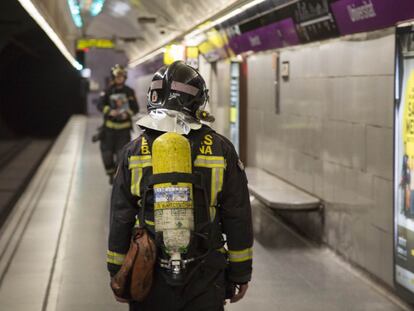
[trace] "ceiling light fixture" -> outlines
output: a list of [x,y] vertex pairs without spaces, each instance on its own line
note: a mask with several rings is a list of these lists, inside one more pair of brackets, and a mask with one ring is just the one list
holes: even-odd
[[[245,11],[250,8],[255,6],[267,0],[255,0],[246,4],[215,20],[213,22],[207,23],[188,34],[183,38],[186,43],[190,42],[193,43],[201,38],[195,38],[204,32],[225,21]],[[150,59],[161,52],[161,50],[165,51],[165,47],[161,47],[161,48],[151,53],[146,55],[143,57],[129,63],[129,67],[134,67]]]
[[101,13],[105,2],[105,0],[67,0],[67,1],[74,24],[79,28],[82,28],[87,20],[91,17],[95,17]]
[[57,34],[41,14],[33,4],[30,0],[18,0],[23,7],[36,22],[43,30],[56,46],[60,51],[72,65],[74,67],[78,70],[81,70],[83,67],[73,56],[66,47],[65,45]]
[[261,3],[267,0],[254,0],[238,8],[219,18],[196,29],[190,33],[185,36],[185,40],[190,40],[194,37],[195,37],[209,29],[210,29],[217,25],[222,23],[227,20],[233,17],[242,13],[248,9]]
[[91,16],[94,17],[100,14],[102,11],[105,0],[93,0],[90,6],[89,7],[89,11]]
[[119,1],[111,3],[110,4],[110,8],[114,17],[121,17],[126,16],[131,9],[130,5],[127,3]]
[[70,11],[72,19],[76,27],[81,28],[83,27],[83,24],[81,16],[81,9],[79,3],[75,0],[68,0],[68,4]]
[[128,64],[129,68],[132,68],[137,66],[143,63],[160,54],[165,52],[166,48],[162,47],[148,54],[143,57],[136,60],[132,61]]

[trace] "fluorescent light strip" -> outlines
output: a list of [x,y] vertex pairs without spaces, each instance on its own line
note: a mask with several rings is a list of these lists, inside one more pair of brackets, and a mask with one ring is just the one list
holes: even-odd
[[92,4],[91,3],[90,12],[91,16],[96,16],[100,14],[103,8],[103,7],[105,0],[94,0]]
[[53,42],[60,51],[72,65],[74,67],[78,70],[80,70],[84,67],[78,62],[76,60],[68,50],[62,41],[56,33],[37,9],[30,0],[18,0],[23,7],[29,14],[37,23],[43,30]]
[[72,19],[74,23],[78,28],[82,28],[83,26],[82,18],[81,17],[80,12],[80,8],[79,3],[75,0],[68,0],[68,4],[70,11]]
[[248,9],[261,3],[267,0],[255,0],[248,3],[241,7],[236,9],[229,13],[202,27],[197,29],[185,36],[185,40],[186,40],[190,39],[211,28],[233,17],[242,13]]
[[161,53],[165,52],[165,48],[163,47],[154,51],[149,54],[145,55],[145,56],[134,61],[131,61],[128,66],[130,67],[128,68],[132,68],[141,64],[149,60],[155,56]]

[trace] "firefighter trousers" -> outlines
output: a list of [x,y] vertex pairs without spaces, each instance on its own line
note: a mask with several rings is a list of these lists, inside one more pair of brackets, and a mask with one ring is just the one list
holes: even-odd
[[225,269],[216,269],[218,267],[200,266],[187,284],[182,287],[169,285],[161,271],[162,268],[156,267],[154,273],[154,282],[150,292],[143,302],[134,302],[130,303],[130,311],[224,311],[225,291],[226,284],[225,281]]
[[111,129],[104,126],[103,132],[103,136],[100,142],[100,146],[101,154],[105,169],[108,175],[112,175],[115,173],[117,164],[117,159],[120,158],[120,154],[124,145],[125,145],[129,142],[131,138],[130,129]]

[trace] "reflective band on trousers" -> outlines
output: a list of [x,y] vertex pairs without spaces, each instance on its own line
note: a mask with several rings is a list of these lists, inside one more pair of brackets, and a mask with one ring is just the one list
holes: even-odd
[[129,157],[129,168],[131,171],[131,188],[130,190],[133,195],[140,196],[140,185],[142,177],[143,172],[143,168],[152,166],[152,159],[151,155],[144,155],[140,156],[133,156]]
[[253,251],[251,247],[247,249],[235,251],[230,250],[228,251],[229,259],[230,262],[242,262],[246,261],[251,260],[253,255]]
[[114,122],[110,120],[106,120],[108,121],[105,121],[105,125],[107,128],[116,129],[127,129],[131,127],[132,125],[130,121],[128,121],[120,123]]
[[226,162],[223,156],[212,156],[198,155],[194,163],[194,167],[203,167],[211,169],[211,183],[210,212],[211,220],[214,220],[216,214],[216,210],[215,206],[217,205],[217,195],[222,189],[223,183],[224,171],[226,167]]
[[108,250],[107,253],[107,263],[109,263],[117,265],[122,265],[125,259],[126,255],[124,254],[113,252]]

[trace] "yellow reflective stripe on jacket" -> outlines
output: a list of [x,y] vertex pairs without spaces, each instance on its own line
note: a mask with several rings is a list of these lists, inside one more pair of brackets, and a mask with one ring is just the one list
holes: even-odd
[[226,162],[223,156],[211,156],[199,155],[195,158],[197,159],[194,162],[194,166],[198,167],[215,168],[226,168]]
[[212,168],[211,171],[211,205],[216,207],[217,203],[217,194],[222,190],[224,173],[224,168]]
[[129,169],[136,168],[142,168],[150,166],[152,166],[152,156],[150,155],[143,155],[139,156],[133,156],[129,157]]
[[141,156],[133,156],[129,157],[129,168],[131,171],[131,188],[130,190],[133,195],[140,196],[140,185],[143,173],[143,168],[152,166],[152,159],[151,155],[143,155]]
[[117,265],[122,265],[125,259],[126,255],[127,254],[123,254],[114,252],[108,250],[107,253],[107,263],[109,263]]
[[132,124],[130,121],[122,122],[123,123],[116,122],[110,121],[112,120],[107,120],[106,122],[105,120],[105,125],[107,128],[116,129],[126,129],[131,128]]
[[230,250],[228,251],[229,259],[230,262],[242,262],[246,261],[251,260],[253,255],[253,251],[251,247],[247,249],[235,251]]
[[[145,219],[145,223],[151,226],[155,226],[155,225],[154,221],[146,220]],[[140,222],[138,218],[137,218],[135,223],[134,228],[139,228],[140,226]]]
[[221,253],[226,254],[228,253],[227,249],[224,247],[222,247],[216,250]]
[[211,220],[215,220],[214,219],[216,215],[217,195],[222,189],[223,184],[224,172],[226,166],[226,162],[224,156],[214,156],[198,155],[194,163],[194,167],[202,167],[211,169],[211,179],[210,210],[210,214]]
[[104,105],[103,112],[105,114],[107,114],[110,110],[110,108],[107,104],[105,107]]

